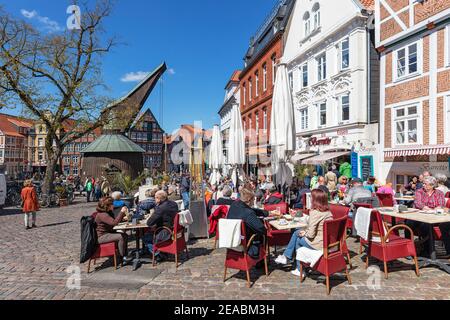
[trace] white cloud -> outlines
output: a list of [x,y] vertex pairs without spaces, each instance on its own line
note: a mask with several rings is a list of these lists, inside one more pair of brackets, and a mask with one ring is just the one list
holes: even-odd
[[30,19],[34,18],[37,14],[38,13],[34,10],[32,11],[24,10],[26,9],[21,9],[21,14],[25,17]]
[[36,10],[29,11],[25,9],[21,9],[21,13],[25,18],[32,19],[36,18],[43,26],[43,28],[49,32],[50,33],[59,32],[64,30],[64,28],[60,26],[57,22],[52,20],[48,17],[40,16]]
[[137,72],[132,72],[128,73],[124,76],[121,79],[122,82],[139,82],[146,78],[148,76],[149,72],[139,71]]
[[169,68],[171,69],[168,69],[168,73],[171,75],[174,75],[176,73],[174,69],[173,68]]

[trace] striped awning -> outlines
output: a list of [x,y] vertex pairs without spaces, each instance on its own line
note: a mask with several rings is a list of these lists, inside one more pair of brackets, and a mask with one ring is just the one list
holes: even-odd
[[386,150],[385,152],[385,156],[390,158],[399,157],[409,156],[430,155],[450,155],[450,145],[433,145],[431,146],[409,146],[406,150],[406,148]]

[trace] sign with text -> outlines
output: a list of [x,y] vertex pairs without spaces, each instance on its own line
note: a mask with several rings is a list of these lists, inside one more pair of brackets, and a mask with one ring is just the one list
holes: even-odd
[[308,143],[310,147],[311,146],[326,145],[330,145],[332,140],[330,139],[332,138],[318,139],[314,137],[315,138],[311,138]]
[[351,159],[352,173],[352,177],[354,178],[358,177],[358,153],[354,152],[352,152],[351,155]]
[[361,178],[364,180],[362,181],[366,181],[369,177],[374,175],[373,156],[363,156],[359,159],[361,159]]

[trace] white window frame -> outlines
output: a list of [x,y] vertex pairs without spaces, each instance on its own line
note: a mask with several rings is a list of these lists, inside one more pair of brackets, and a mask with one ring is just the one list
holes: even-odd
[[[339,115],[338,120],[339,118],[339,124],[345,124],[350,122],[351,116],[351,97],[350,92],[347,92],[339,96]],[[348,97],[348,105],[349,113],[348,111],[349,116],[350,117],[346,120],[343,119],[343,99],[344,97]]]
[[272,85],[274,86],[276,78],[276,55],[273,55],[271,59],[272,63]]
[[255,97],[258,97],[259,95],[259,71],[256,71],[255,74]]
[[252,91],[253,89],[252,78],[249,78],[248,82],[249,84],[249,90],[248,94],[249,96],[249,102],[253,101],[252,100]]
[[267,89],[267,63],[264,63],[263,66],[263,91],[266,91]]
[[267,123],[268,125],[267,121],[268,119],[267,108],[264,108],[263,111],[263,129],[265,134],[267,131]]
[[[319,128],[323,128],[327,126],[328,120],[327,113],[328,109],[328,105],[326,100],[321,101],[316,103],[318,117],[317,122],[317,127]],[[321,124],[321,116],[320,118],[321,113],[321,109],[322,105],[325,105],[325,124]]]
[[[395,82],[400,81],[421,75],[423,71],[423,44],[421,40],[418,40],[395,50],[393,54],[392,65],[393,78]],[[410,72],[409,67],[409,59],[410,53],[409,48],[414,45],[416,45],[416,59],[417,67],[415,72]],[[398,53],[403,50],[405,51],[405,74],[400,76],[398,74]]]
[[[400,146],[419,145],[423,144],[423,128],[422,107],[422,103],[414,103],[410,104],[397,106],[392,108],[393,115],[392,128],[392,139],[395,146]],[[408,136],[409,126],[409,120],[417,120],[417,142],[409,142]],[[405,143],[397,143],[397,121],[404,121],[405,123],[404,129],[405,137]],[[416,115],[412,115],[412,116],[408,114],[408,109],[412,107],[416,107],[417,111]],[[400,109],[405,109],[405,115],[398,117],[396,112]]]
[[[320,4],[316,2],[313,6],[312,14],[313,18],[314,28],[313,30],[316,30],[320,28],[321,26],[320,6]],[[314,6],[315,8],[317,5],[317,10],[314,10]]]
[[258,137],[259,134],[259,112],[256,112],[255,115],[255,130]]
[[303,17],[303,21],[304,35],[305,38],[309,36],[311,33],[312,32],[311,27],[311,14],[308,12],[306,12]]
[[448,143],[450,143],[450,95],[448,95],[444,97],[445,116],[444,123],[445,136],[444,137],[446,145]]
[[[339,70],[344,71],[342,70],[346,70],[350,68],[350,38],[348,36],[339,43]],[[344,59],[343,60],[344,55],[343,48],[343,43],[347,41],[348,43],[348,50],[347,48],[348,56],[348,66],[344,67],[343,65]]]
[[294,84],[293,73],[294,72],[290,71],[288,73],[288,80],[291,92],[293,90]]
[[[327,79],[327,65],[326,52],[324,52],[316,57],[317,67],[317,82],[323,81],[323,80]],[[323,57],[323,62],[322,60]]]
[[[302,106],[299,110],[300,116],[300,129],[304,131],[308,130],[309,128],[309,110],[307,106],[303,107]],[[319,120],[320,122],[320,119]]]
[[248,84],[244,83],[243,86],[243,98],[244,96],[243,102],[244,106],[246,105],[247,101],[247,90],[246,85]]
[[[301,88],[305,88],[309,86],[309,83],[308,64],[306,61],[300,68],[301,87]],[[306,86],[304,83],[305,67],[306,69]]]

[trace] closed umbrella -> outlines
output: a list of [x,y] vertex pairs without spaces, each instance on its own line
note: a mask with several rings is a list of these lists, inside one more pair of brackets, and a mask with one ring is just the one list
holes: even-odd
[[282,186],[291,184],[293,175],[292,169],[287,165],[288,159],[295,149],[295,123],[294,118],[292,97],[290,89],[286,65],[281,63],[277,69],[276,80],[274,89],[270,129],[270,144],[272,148],[272,170],[276,183]]
[[223,167],[224,163],[223,149],[222,136],[218,125],[213,126],[213,131],[212,138],[209,153],[209,167],[212,171],[209,182],[213,185],[217,185],[220,181],[221,177],[220,170]]
[[245,163],[245,140],[243,128],[242,123],[241,114],[238,105],[234,105],[232,109],[231,116],[230,132],[229,136],[228,147],[228,164],[232,166],[232,180],[238,191],[239,176],[237,175],[243,176],[242,167]]

